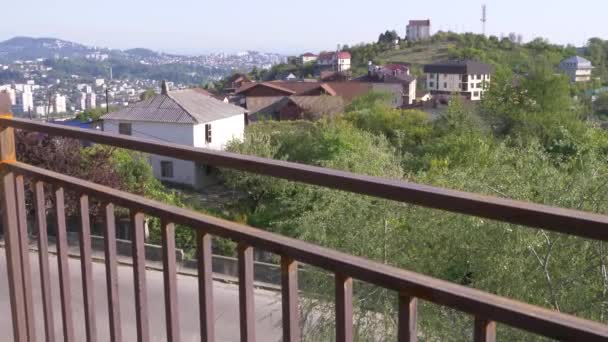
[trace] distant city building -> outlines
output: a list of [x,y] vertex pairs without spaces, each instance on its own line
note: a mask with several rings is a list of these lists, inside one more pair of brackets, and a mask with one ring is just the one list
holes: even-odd
[[406,39],[409,41],[414,42],[422,40],[428,40],[431,36],[431,24],[430,20],[410,20],[407,26],[406,31]]
[[309,63],[316,62],[318,58],[318,56],[314,54],[309,52],[304,54],[300,57],[300,62],[301,64],[305,64]]
[[95,81],[95,85],[96,87],[100,87],[104,85],[105,84],[105,80],[102,78],[100,79],[96,79]]
[[24,87],[22,91],[18,91],[16,95],[16,99],[15,104],[13,107],[13,112],[21,114],[31,112],[34,108],[33,95],[29,87]]
[[424,70],[427,76],[427,89],[436,97],[448,98],[452,95],[461,95],[472,101],[476,101],[480,100],[487,89],[490,82],[493,69],[491,65],[475,61],[450,61],[425,65]]
[[36,105],[33,111],[35,115],[40,117],[48,115],[47,114],[47,107],[43,105]]
[[96,98],[96,94],[94,93],[90,93],[82,92],[80,96],[79,103],[79,109],[83,111],[86,110],[95,109],[97,106]]
[[54,101],[53,109],[54,113],[66,113],[67,111],[67,105],[66,96],[58,94],[54,96]]
[[587,82],[591,81],[593,68],[592,63],[588,60],[582,57],[578,56],[574,56],[563,60],[560,64],[560,69],[569,77],[571,82]]

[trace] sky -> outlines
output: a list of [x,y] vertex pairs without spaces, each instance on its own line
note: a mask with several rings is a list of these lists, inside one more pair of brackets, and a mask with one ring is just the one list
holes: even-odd
[[403,37],[409,19],[431,19],[433,31],[444,30],[481,33],[481,4],[486,2],[488,14],[487,33],[498,35],[514,32],[523,35],[525,41],[540,37],[548,38],[551,42],[581,46],[591,37],[608,38],[608,26],[606,22],[608,0],[579,0],[575,2],[562,0],[435,0],[431,1],[409,0],[375,0],[371,1],[319,0],[294,1],[268,0],[88,0],[20,0],[4,1],[1,6],[0,41],[17,36],[48,37],[59,38],[89,45],[122,49],[142,47],[164,52],[190,54],[217,52],[234,52],[252,50],[290,54],[335,49],[338,44],[352,44],[375,41],[381,32],[394,29]]

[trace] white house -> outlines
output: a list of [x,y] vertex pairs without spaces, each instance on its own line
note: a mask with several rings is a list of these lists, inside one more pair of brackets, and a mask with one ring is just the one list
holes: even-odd
[[300,59],[301,59],[300,63],[304,65],[309,63],[316,62],[318,58],[318,56],[312,53],[309,52],[302,55],[301,55]]
[[578,56],[574,56],[564,60],[560,64],[560,69],[570,78],[571,82],[587,82],[591,80],[593,67],[590,61],[582,57]]
[[351,59],[352,57],[350,53],[346,51],[342,51],[340,52],[325,52],[320,54],[317,60],[318,65],[324,68],[330,68],[334,71],[341,72],[349,71],[351,68]]
[[450,61],[424,65],[424,71],[427,75],[426,86],[433,96],[443,96],[447,97],[455,94],[459,94],[472,101],[476,101],[480,100],[487,89],[491,81],[491,76],[493,69],[491,65],[474,61]]
[[406,36],[407,40],[412,42],[429,39],[431,36],[431,24],[430,20],[410,20],[406,28]]
[[[247,116],[247,110],[218,100],[192,89],[170,91],[164,82],[161,94],[152,97],[121,110],[102,116],[104,131],[116,134],[121,134],[202,148],[217,150],[224,150],[227,144],[234,139],[243,140]],[[210,167],[201,163],[196,163],[158,155],[150,155],[149,160],[153,169],[155,177],[163,181],[190,186],[199,189],[205,186],[215,183],[216,180]]]

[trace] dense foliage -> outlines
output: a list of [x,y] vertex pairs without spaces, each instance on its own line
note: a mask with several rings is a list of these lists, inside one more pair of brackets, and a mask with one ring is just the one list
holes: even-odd
[[[526,78],[518,78],[511,72],[501,72],[480,107],[454,101],[438,120],[429,121],[423,112],[395,110],[387,106],[380,95],[371,95],[353,102],[343,117],[331,121],[309,122],[259,122],[248,127],[245,142],[234,142],[229,149],[237,152],[334,168],[365,174],[409,181],[521,200],[608,214],[607,190],[608,134],[585,121],[580,105],[572,100],[567,80],[555,74],[549,63],[536,63]],[[249,174],[224,172],[228,184],[249,194],[242,204],[240,215],[248,224],[461,284],[590,319],[607,322],[608,285],[606,247],[604,243],[470,217]],[[394,339],[396,319],[395,294],[358,282],[355,287],[357,339],[363,341]],[[300,285],[309,300],[304,302],[304,338],[311,341],[333,339],[332,285],[331,276],[317,270],[308,270]],[[423,302],[419,320],[421,338],[426,341],[471,341],[472,317]],[[535,340],[541,338],[499,325],[499,340]]]

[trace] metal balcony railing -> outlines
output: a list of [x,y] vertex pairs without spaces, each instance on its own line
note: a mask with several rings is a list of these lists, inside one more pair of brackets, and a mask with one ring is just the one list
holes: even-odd
[[14,128],[83,140],[270,176],[402,202],[604,241],[608,240],[608,217],[589,213],[497,198],[286,162],[194,148],[31,121],[0,116],[1,199],[2,216],[5,233],[13,328],[16,341],[33,341],[35,337],[27,236],[24,179],[32,180],[37,223],[46,340],[52,341],[54,336],[49,283],[49,266],[43,184],[51,184],[54,189],[63,337],[69,342],[74,341],[69,277],[64,200],[64,189],[80,194],[81,230],[81,266],[87,341],[93,341],[96,335],[92,288],[89,198],[102,201],[105,215],[105,257],[111,341],[121,341],[121,324],[119,308],[115,238],[114,205],[130,209],[133,229],[133,263],[136,319],[138,341],[148,341],[150,336],[146,292],[144,241],[144,215],[159,217],[162,222],[162,234],[167,341],[179,341],[175,256],[174,224],[184,225],[196,231],[199,277],[200,336],[202,341],[214,341],[214,317],[211,263],[211,236],[217,236],[238,242],[238,260],[240,331],[241,341],[253,341],[255,328],[253,289],[253,247],[281,255],[282,279],[282,318],[283,340],[292,342],[300,340],[297,267],[299,262],[312,265],[333,273],[335,277],[336,341],[353,341],[353,278],[399,293],[398,341],[417,341],[417,299],[449,307],[474,316],[474,341],[495,341],[497,322],[558,340],[577,341],[608,341],[608,326],[502,297],[275,234],[172,206],[15,161]]

